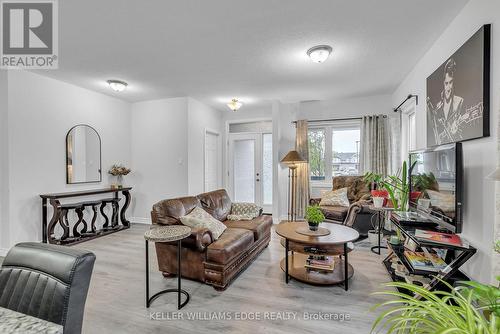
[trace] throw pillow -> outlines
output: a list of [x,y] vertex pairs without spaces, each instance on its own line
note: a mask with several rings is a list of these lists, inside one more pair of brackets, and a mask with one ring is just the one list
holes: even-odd
[[[232,203],[231,209],[230,216],[228,216],[228,219],[233,220],[250,220],[259,216],[260,214],[261,208],[255,204],[253,203],[246,203],[240,202],[242,203]],[[246,218],[244,219],[240,219],[240,217]]]
[[321,200],[319,205],[322,206],[340,206],[349,207],[350,203],[347,195],[348,189],[347,187],[339,189],[330,191],[324,194],[324,195]]
[[199,207],[195,207],[189,214],[184,216],[180,217],[181,222],[185,225],[194,228],[206,228],[211,231],[213,236],[214,240],[217,240],[227,227],[222,223],[214,218],[207,212],[203,209]]

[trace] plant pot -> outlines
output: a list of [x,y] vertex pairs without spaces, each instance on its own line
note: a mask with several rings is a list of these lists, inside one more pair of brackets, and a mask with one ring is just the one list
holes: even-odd
[[378,246],[378,235],[377,231],[373,230],[369,230],[368,233],[368,237],[369,241],[372,246]]
[[319,224],[317,223],[308,222],[309,226],[309,229],[312,231],[317,231],[319,226]]
[[395,245],[396,246],[401,244],[401,240],[396,236],[395,237],[394,235],[390,237],[389,242],[391,245]]
[[371,193],[372,197],[380,197],[384,198],[383,206],[386,206],[388,202],[388,200],[389,194],[387,190],[371,190]]
[[412,191],[410,194],[410,202],[415,202],[421,197],[422,193],[421,191]]

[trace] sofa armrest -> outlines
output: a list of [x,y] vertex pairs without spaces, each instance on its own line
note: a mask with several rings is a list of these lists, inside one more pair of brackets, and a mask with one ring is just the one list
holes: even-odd
[[319,205],[321,201],[321,198],[310,198],[309,203],[309,205]]
[[363,213],[370,214],[375,213],[374,211],[370,209],[371,201],[367,200],[361,200],[351,204],[348,210],[346,218],[344,222],[344,225],[351,227],[353,226],[356,220],[357,215]]
[[183,247],[191,248],[196,250],[202,252],[214,241],[211,231],[206,228],[192,228],[191,235],[186,238],[182,240]]

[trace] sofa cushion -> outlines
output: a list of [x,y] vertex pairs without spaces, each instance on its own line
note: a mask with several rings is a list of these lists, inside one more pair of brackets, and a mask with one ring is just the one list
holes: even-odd
[[321,210],[325,216],[326,219],[333,220],[340,222],[344,222],[345,219],[347,215],[347,213],[349,209],[348,207],[340,206],[320,206]]
[[214,242],[207,247],[207,261],[222,264],[227,264],[234,258],[238,256],[243,252],[249,249],[253,243],[253,233],[248,230],[236,228],[227,228],[217,241]]
[[230,228],[234,228],[245,229],[253,232],[255,242],[260,239],[271,229],[272,223],[272,217],[267,215],[262,215],[251,220],[245,220],[235,221],[227,220],[223,223]]
[[197,196],[200,202],[202,207],[216,219],[220,221],[225,221],[231,210],[232,203],[225,189],[221,189],[215,191],[204,193]]
[[209,230],[212,234],[213,239],[217,240],[227,227],[222,223],[213,217],[203,209],[199,207],[195,207],[189,214],[184,216],[180,217],[181,222],[185,225],[194,228],[205,228]]
[[200,203],[197,197],[191,197],[186,197],[164,200],[157,203],[153,205],[152,212],[151,211],[153,223],[158,224],[170,225],[173,224],[181,224],[180,217],[184,216],[191,212],[195,207],[200,207]]

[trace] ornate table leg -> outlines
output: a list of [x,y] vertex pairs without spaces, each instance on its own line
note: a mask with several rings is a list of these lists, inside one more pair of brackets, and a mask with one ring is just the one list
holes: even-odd
[[47,198],[42,198],[42,241],[43,243],[47,243],[47,202]]
[[115,229],[118,227],[118,223],[119,205],[119,200],[117,197],[115,200],[111,202],[112,208],[113,209],[111,221],[111,226],[114,230]]
[[58,224],[59,223],[63,230],[63,235],[69,235],[69,229],[64,225],[63,218],[63,213],[61,209],[61,205],[59,201],[51,198],[50,203],[53,208],[53,215],[47,227],[47,231],[46,231],[48,243],[52,243],[51,244],[56,242],[56,240],[54,236],[54,231],[57,223]]
[[131,198],[130,193],[128,190],[125,190],[121,192],[123,194],[125,198],[125,202],[122,208],[120,213],[120,217],[121,223],[125,226],[129,227],[130,225],[130,221],[126,219],[125,213],[128,208],[129,207]]
[[95,224],[97,219],[98,213],[97,208],[97,204],[93,204],[92,207],[93,215],[92,220],[90,225],[91,233],[95,234],[97,233],[96,229],[96,225]]
[[105,215],[104,209],[106,206],[106,202],[103,202],[100,207],[100,211],[102,215],[105,220],[105,221],[102,227],[104,229],[109,227],[109,219],[106,214]]
[[[73,236],[76,238],[80,237],[87,232],[88,225],[84,218],[84,208],[83,206],[75,209],[76,212],[78,216],[78,220],[76,224],[74,225],[73,230]],[[80,224],[83,224],[83,228],[79,233],[78,228]]]

